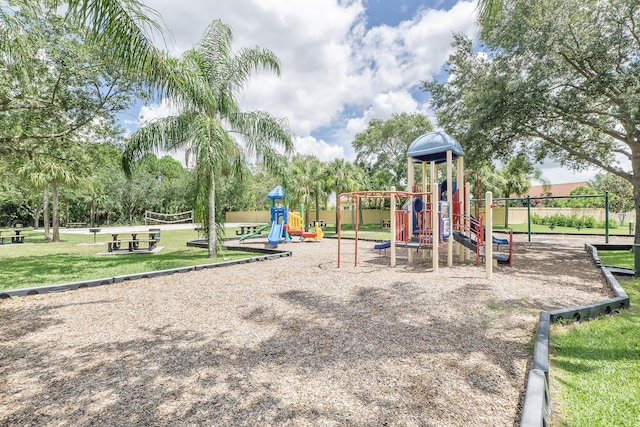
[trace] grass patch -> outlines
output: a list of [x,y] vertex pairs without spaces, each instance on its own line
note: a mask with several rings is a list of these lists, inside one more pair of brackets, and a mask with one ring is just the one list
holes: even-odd
[[[165,247],[159,254],[116,255],[98,256],[98,252],[106,252],[107,244],[93,245],[93,234],[61,234],[62,242],[54,243],[44,241],[42,233],[25,231],[25,244],[0,245],[0,255],[2,259],[2,268],[0,272],[0,289],[4,290],[60,284],[85,280],[89,280],[175,268],[214,263],[255,256],[247,252],[221,250],[216,259],[208,258],[206,249],[186,247],[186,242],[198,237],[193,230],[163,230],[159,246]],[[97,242],[106,242],[111,235],[98,235]]]
[[[554,425],[563,426],[623,426],[640,425],[640,333],[640,317],[637,310],[633,309],[614,316],[567,326],[553,325],[551,329],[550,350],[550,374],[552,387],[560,387],[560,393],[555,393],[554,398],[560,405],[554,418]],[[633,301],[640,300],[640,280],[634,279],[623,283],[623,287]]]
[[[538,233],[568,234],[585,235],[605,235],[605,228],[583,228],[579,229],[572,227],[556,226],[552,229],[547,225],[535,224],[531,224],[531,233]],[[628,228],[624,227],[618,227],[616,228],[609,228],[609,235],[628,235]],[[524,233],[528,232],[528,228],[527,224],[510,224],[508,229],[512,229],[515,232],[519,232]],[[493,229],[497,231],[502,231],[506,229],[502,226],[494,225]]]
[[620,251],[598,250],[598,256],[604,265],[621,267],[630,268],[634,268],[634,256],[632,250]]
[[[358,227],[358,237],[361,238],[381,240],[389,240],[391,237],[391,232],[389,228],[380,228],[379,224],[369,224]],[[341,237],[355,237],[355,229],[349,224],[341,224]],[[337,236],[337,227],[333,224],[329,224],[322,229],[326,236]]]

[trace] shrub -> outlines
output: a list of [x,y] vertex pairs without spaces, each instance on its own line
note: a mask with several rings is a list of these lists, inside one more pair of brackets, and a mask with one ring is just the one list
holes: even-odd
[[595,218],[588,216],[582,216],[581,219],[582,222],[584,227],[587,228],[593,228],[596,226],[596,222]]
[[[552,225],[562,227],[601,228],[605,228],[605,221],[598,221],[594,218],[589,216],[578,216],[574,214],[570,215],[555,214],[548,216],[542,216],[536,213],[531,215],[531,223],[541,225]],[[618,225],[615,219],[609,219],[609,229],[617,228]]]
[[[614,219],[609,219],[609,229],[614,229],[618,227],[618,224],[616,220]],[[605,222],[604,220],[602,221],[598,221],[597,223],[597,227],[600,228],[605,228]]]

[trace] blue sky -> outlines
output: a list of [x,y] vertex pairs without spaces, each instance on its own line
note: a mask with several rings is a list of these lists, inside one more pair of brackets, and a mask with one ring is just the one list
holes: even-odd
[[[400,112],[421,112],[435,119],[428,105],[428,95],[419,89],[421,81],[444,77],[443,68],[449,54],[453,32],[464,33],[473,38],[477,36],[475,1],[434,0],[430,1],[396,0],[145,0],[144,4],[159,11],[174,38],[166,47],[177,56],[198,41],[207,25],[214,19],[220,19],[233,28],[235,49],[256,45],[272,49],[281,60],[281,74],[279,78],[267,73],[256,74],[248,86],[242,101],[244,109],[265,110],[276,116],[286,118],[297,136],[296,146],[300,153],[315,155],[325,162],[339,157],[354,161],[355,155],[350,145],[356,134],[364,130],[371,118],[386,119]],[[167,102],[159,102],[131,112],[125,123],[131,131],[137,127],[141,118],[150,119],[168,114],[171,108]],[[551,167],[543,173],[555,183],[575,180],[565,172],[559,173]]]

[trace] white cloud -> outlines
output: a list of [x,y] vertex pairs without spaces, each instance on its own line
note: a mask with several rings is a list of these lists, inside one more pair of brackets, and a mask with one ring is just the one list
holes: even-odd
[[[423,111],[425,107],[414,100],[410,94],[423,80],[429,80],[440,71],[448,56],[453,32],[475,34],[474,17],[475,2],[460,1],[449,10],[420,9],[412,19],[403,21],[397,26],[366,27],[365,0],[342,1],[338,0],[244,0],[212,2],[207,0],[192,0],[188,7],[174,0],[148,0],[144,3],[158,10],[174,34],[175,42],[170,51],[178,55],[197,42],[208,24],[218,18],[233,28],[235,48],[255,45],[273,50],[281,61],[281,77],[264,72],[256,73],[250,81],[243,99],[243,107],[250,110],[265,110],[278,117],[287,118],[293,130],[304,141],[314,141],[317,157],[334,158],[339,147],[343,155],[352,151],[349,145],[355,133],[364,129],[371,118],[389,118],[393,113]],[[330,141],[311,139],[320,129],[329,130]],[[145,117],[161,114],[164,107],[160,105],[143,112]]]
[[404,91],[398,92],[390,92],[377,94],[372,101],[372,105],[366,109],[362,117],[350,119],[348,120],[346,128],[351,137],[355,137],[356,134],[365,130],[370,120],[374,118],[384,120],[388,119],[394,114],[398,114],[404,112],[415,112],[418,108],[418,103],[408,92]]
[[298,137],[295,143],[298,154],[309,155],[315,155],[321,161],[328,162],[337,158],[344,158],[345,156],[343,147],[329,144],[322,140],[318,140],[311,136],[299,138]]
[[159,104],[155,103],[148,106],[142,106],[139,113],[138,120],[139,124],[152,121],[152,120],[166,117],[178,114],[179,111],[173,103],[170,100],[165,98]]

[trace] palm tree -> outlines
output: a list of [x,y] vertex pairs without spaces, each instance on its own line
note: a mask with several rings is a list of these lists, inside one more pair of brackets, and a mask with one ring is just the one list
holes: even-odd
[[[216,208],[215,198],[217,171],[224,169],[239,171],[246,158],[264,161],[266,165],[274,168],[281,164],[277,147],[285,153],[293,152],[292,134],[285,122],[263,112],[245,112],[240,110],[236,98],[241,92],[253,71],[263,68],[279,73],[279,60],[270,50],[258,48],[245,48],[236,53],[231,50],[232,29],[217,19],[209,25],[198,44],[184,54],[180,60],[173,61],[175,71],[180,73],[188,84],[184,93],[176,93],[177,114],[148,123],[132,135],[123,155],[123,165],[126,173],[130,176],[132,162],[147,153],[157,150],[171,150],[183,148],[195,158],[195,172],[197,179],[198,194],[196,202],[196,213],[207,229],[209,257],[216,257]],[[235,139],[232,134],[240,137]]]
[[170,35],[164,25],[158,12],[138,0],[13,0],[0,3],[0,49],[3,53],[6,65],[16,71],[12,74],[18,80],[25,91],[34,90],[31,81],[37,71],[33,65],[32,43],[23,34],[30,33],[25,22],[15,16],[14,8],[30,11],[35,16],[43,15],[46,10],[63,11],[67,20],[86,29],[86,43],[100,44],[103,55],[118,61],[124,72],[131,76],[135,76],[139,85],[150,90],[158,96],[176,97],[181,94],[187,94],[181,101],[203,107],[213,102],[211,91],[200,91],[200,86],[189,81],[189,76],[178,72],[174,59],[153,44],[154,36],[166,40]]
[[[328,192],[335,192],[337,199],[340,194],[360,190],[366,188],[366,180],[364,172],[361,168],[354,164],[343,159],[335,159],[327,166],[328,184]],[[338,220],[338,211],[340,208],[339,204],[340,200],[336,200],[336,227]]]
[[[540,170],[535,168],[524,154],[519,154],[510,160],[508,164],[500,171],[502,175],[502,196],[508,198],[514,195],[519,197],[526,193],[531,188],[531,179],[542,181],[544,185],[548,182],[542,178],[542,174]],[[504,225],[507,229],[509,218],[509,201],[505,202],[505,221]]]
[[500,19],[501,16],[506,5],[506,0],[478,0],[477,8],[478,12],[478,19],[480,23],[483,27],[491,27],[496,20]]
[[[324,165],[317,157],[310,155],[298,155],[293,158],[290,167],[286,186],[293,200],[303,204],[308,207],[314,201],[316,208],[316,220],[319,221],[319,217],[320,199],[325,197],[326,193],[324,175]],[[308,226],[309,220],[309,208],[305,209],[305,230]]]
[[52,242],[60,242],[59,227],[60,220],[59,209],[59,191],[61,186],[67,186],[71,188],[89,188],[91,184],[87,176],[87,156],[82,156],[80,146],[75,144],[57,147],[53,144],[49,144],[49,155],[34,156],[29,160],[24,162],[18,170],[18,175],[27,179],[35,186],[43,189],[45,220],[45,240],[49,240],[48,223],[49,186],[51,186],[52,200],[53,233]]

